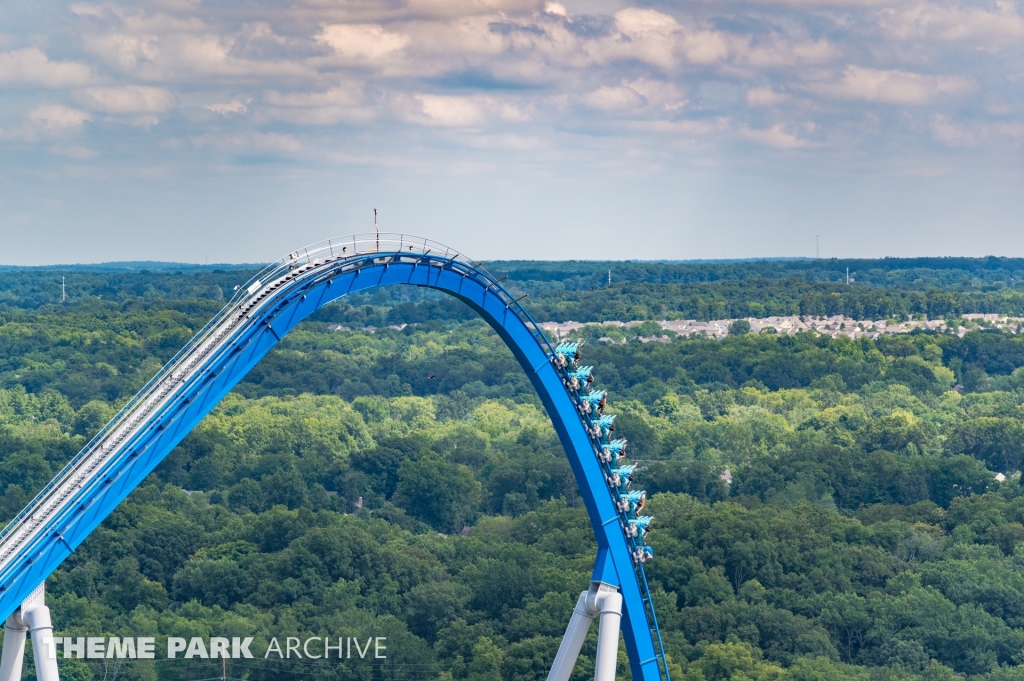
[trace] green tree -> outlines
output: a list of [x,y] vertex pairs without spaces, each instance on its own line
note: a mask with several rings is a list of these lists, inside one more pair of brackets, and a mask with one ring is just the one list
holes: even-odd
[[468,667],[468,681],[502,681],[501,667],[504,656],[502,650],[495,645],[491,638],[481,636],[473,646],[470,661]]
[[985,462],[991,470],[1007,473],[1020,470],[1024,456],[1024,428],[1019,419],[990,417],[980,417],[957,424],[946,438],[946,450],[952,454],[968,454]]
[[738,319],[732,322],[731,322],[728,328],[728,332],[730,336],[740,336],[748,334],[751,332],[751,324],[745,319]]
[[404,509],[411,515],[432,525],[440,531],[449,533],[458,531],[472,518],[481,502],[482,488],[467,466],[449,463],[432,453],[427,453],[417,459],[404,461],[398,469],[398,481],[393,499],[397,505]]

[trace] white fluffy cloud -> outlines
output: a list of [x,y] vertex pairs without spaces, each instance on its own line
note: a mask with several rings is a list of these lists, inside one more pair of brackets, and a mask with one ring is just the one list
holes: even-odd
[[786,150],[807,148],[811,146],[810,142],[787,130],[785,125],[780,123],[765,129],[756,129],[744,128],[739,131],[739,137],[764,145]]
[[819,84],[810,89],[830,97],[871,102],[906,105],[924,105],[938,98],[964,95],[975,91],[975,85],[970,78],[958,75],[924,75],[899,69],[883,70],[851,65],[846,67],[839,82]]
[[676,52],[677,41],[682,27],[672,16],[651,9],[630,8],[621,10],[615,14],[615,25],[628,41],[619,42],[620,56],[629,56],[665,69],[673,67],[678,59]]
[[175,96],[168,89],[148,86],[127,85],[129,86],[88,88],[78,95],[78,99],[82,105],[94,111],[111,114],[153,114],[162,113],[175,106],[176,102]]
[[746,101],[750,106],[759,107],[772,107],[781,104],[790,98],[789,94],[776,92],[772,87],[758,87],[747,90],[746,97]]
[[470,97],[418,94],[413,98],[420,104],[420,110],[415,118],[424,123],[442,126],[472,126],[483,121],[483,111],[479,101]]
[[20,142],[30,142],[42,139],[50,139],[67,135],[79,131],[91,117],[87,112],[61,105],[41,105],[34,108],[25,113],[20,124],[6,129],[0,129],[0,140],[16,140]]
[[1016,3],[1009,0],[997,0],[990,8],[940,4],[933,2],[917,2],[908,6],[899,6],[882,11],[880,24],[889,34],[901,40],[953,42],[967,42],[984,49],[990,49],[1024,40],[1024,19],[1017,10]]
[[203,108],[223,116],[248,113],[248,109],[247,104],[237,100],[233,101],[204,105]]
[[26,116],[26,120],[32,128],[50,132],[61,132],[81,128],[86,121],[90,120],[90,115],[86,112],[59,105],[44,105],[32,109]]
[[603,86],[582,96],[583,102],[594,109],[607,110],[624,110],[633,109],[644,106],[648,101],[633,88],[624,85],[613,87]]
[[543,0],[407,0],[406,6],[411,14],[441,17],[456,17],[477,14],[493,14],[499,12],[527,12],[540,10],[544,5]]
[[88,65],[70,61],[55,62],[50,60],[42,50],[35,48],[28,48],[0,53],[0,83],[35,85],[50,88],[58,88],[83,85],[88,82],[91,76],[91,70]]
[[352,59],[374,61],[387,58],[401,51],[410,41],[409,36],[386,31],[382,26],[374,24],[335,24],[331,25],[323,25],[320,33],[316,36],[317,40],[331,47],[338,55]]

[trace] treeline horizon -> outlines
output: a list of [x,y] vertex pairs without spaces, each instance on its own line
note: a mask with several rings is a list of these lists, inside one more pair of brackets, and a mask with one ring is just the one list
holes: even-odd
[[[497,276],[507,276],[506,285],[516,296],[528,295],[525,304],[537,321],[572,321],[591,322],[672,319],[715,319],[796,315],[811,316],[842,315],[858,319],[948,319],[974,313],[1024,315],[1024,258],[888,258],[876,260],[796,260],[690,264],[582,261],[498,261],[487,264]],[[174,309],[211,316],[257,269],[192,266],[175,269],[170,263],[158,269],[104,270],[99,266],[91,267],[0,269],[0,316],[7,309],[41,309],[50,306],[96,314],[113,311]],[[469,319],[469,313],[461,304],[434,291],[397,286],[356,294],[318,313],[317,319],[344,324],[380,326]],[[846,266],[855,282],[846,284]],[[612,284],[607,283],[607,269],[612,268]]]

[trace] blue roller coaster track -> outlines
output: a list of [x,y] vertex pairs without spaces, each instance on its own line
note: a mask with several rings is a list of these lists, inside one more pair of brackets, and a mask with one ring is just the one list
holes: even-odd
[[266,267],[238,290],[226,306],[101,430],[0,534],[0,620],[9,617],[201,420],[293,327],[320,307],[344,295],[373,287],[400,284],[433,288],[460,299],[481,315],[507,344],[537,390],[568,457],[595,532],[598,549],[593,581],[619,588],[623,598],[622,630],[633,678],[639,681],[671,681],[643,563],[653,555],[643,540],[650,518],[639,515],[644,503],[644,493],[627,489],[634,468],[623,464],[625,441],[611,439],[613,417],[602,415],[606,394],[590,388],[590,367],[578,367],[579,345],[566,342],[554,348],[519,302],[481,265],[442,245],[406,235],[372,234],[333,239],[301,249]]

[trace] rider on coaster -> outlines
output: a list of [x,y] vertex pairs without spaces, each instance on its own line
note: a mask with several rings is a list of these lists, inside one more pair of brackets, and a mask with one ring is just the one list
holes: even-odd
[[582,340],[574,342],[565,341],[559,344],[556,348],[553,360],[556,365],[564,369],[568,368],[570,364],[575,367],[580,358],[580,353],[579,349],[584,342]]
[[611,474],[608,479],[611,486],[618,488],[621,493],[625,493],[631,483],[634,479],[634,471],[636,468],[636,464],[630,464],[611,469]]
[[568,385],[573,391],[579,391],[583,385],[590,385],[594,379],[592,372],[593,367],[589,366],[579,368],[569,374]]
[[626,456],[625,451],[627,440],[621,438],[613,440],[602,446],[600,457],[603,462],[616,464]]
[[629,527],[628,531],[631,536],[636,537],[644,537],[651,531],[651,524],[653,520],[653,516],[640,516],[635,519],[629,521]]
[[601,429],[602,433],[605,437],[610,437],[610,435],[615,429],[614,423],[615,415],[603,415],[595,421],[595,426]]
[[636,551],[633,554],[633,558],[635,562],[642,563],[648,562],[654,558],[654,553],[651,547],[646,545],[638,547]]
[[591,391],[582,397],[583,405],[587,413],[593,417],[597,417],[603,409],[607,399],[607,392],[600,390],[596,391]]
[[627,513],[638,514],[644,507],[646,500],[646,492],[642,490],[636,490],[623,495],[617,505],[620,512]]

